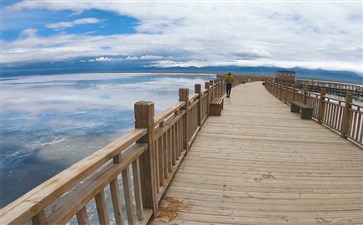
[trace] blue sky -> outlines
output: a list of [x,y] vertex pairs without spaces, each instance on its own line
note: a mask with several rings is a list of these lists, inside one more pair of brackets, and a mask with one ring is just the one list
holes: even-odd
[[157,67],[188,66],[257,66],[298,67],[311,69],[346,70],[363,74],[363,1],[357,1],[192,1],[162,1],[76,0],[30,0],[26,1],[2,0],[1,11],[1,26],[2,64],[16,64],[36,62],[58,61],[74,59],[91,62],[103,61],[148,60],[149,64]]

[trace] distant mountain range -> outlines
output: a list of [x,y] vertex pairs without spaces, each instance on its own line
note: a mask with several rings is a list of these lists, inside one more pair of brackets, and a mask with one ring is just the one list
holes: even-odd
[[317,69],[291,68],[265,67],[264,66],[254,67],[224,66],[189,67],[175,67],[161,68],[152,66],[151,61],[141,60],[136,60],[105,62],[90,62],[86,60],[72,60],[70,61],[48,62],[26,64],[8,65],[1,65],[1,73],[2,78],[18,76],[35,75],[67,74],[78,73],[118,72],[133,72],[137,73],[146,72],[155,72],[186,73],[225,73],[229,72],[237,74],[248,74],[252,75],[257,74],[273,75],[278,70],[291,70],[296,72],[296,77],[299,79],[304,79],[325,80],[343,82],[361,84],[363,84],[363,74],[347,71],[333,71]]

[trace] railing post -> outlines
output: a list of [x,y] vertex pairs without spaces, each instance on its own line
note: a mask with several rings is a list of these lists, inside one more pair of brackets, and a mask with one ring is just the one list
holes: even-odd
[[275,93],[275,84],[271,82],[271,93],[275,96],[276,96]]
[[221,88],[222,92],[221,95],[223,96],[225,93],[226,86],[225,81],[224,79],[221,79]]
[[209,82],[205,82],[205,89],[209,90],[207,92],[207,105],[206,114],[209,115],[209,107],[211,99],[210,94],[210,84]]
[[280,96],[282,96],[281,92],[282,94],[281,85],[282,84],[277,84],[278,92],[278,98],[280,101],[282,97]]
[[143,153],[140,157],[140,175],[141,179],[142,193],[143,205],[147,208],[153,209],[154,217],[156,217],[158,211],[156,193],[156,182],[155,153],[153,141],[154,137],[154,103],[150,101],[140,101],[135,103],[134,108],[135,124],[135,128],[147,128],[147,134],[136,142],[141,143],[148,143],[148,150]]
[[218,79],[216,79],[214,80],[215,88],[215,96],[218,96],[218,90],[219,86],[218,83]]
[[281,94],[281,98],[284,103],[285,101],[285,97],[286,89],[284,89],[284,84],[281,84],[281,90],[282,90]]
[[226,81],[224,80],[222,80],[222,90],[223,90],[222,94],[224,95],[226,92]]
[[211,98],[212,100],[215,96],[215,88],[214,81],[212,80],[210,80],[210,84]]
[[222,80],[220,79],[218,80],[219,88],[219,96],[222,96]]
[[284,102],[287,103],[287,97],[288,93],[287,95],[288,91],[288,87],[286,83],[285,86],[285,94],[284,99],[285,97]]
[[295,98],[295,85],[293,85],[292,88],[292,101],[296,101],[294,100]]
[[323,122],[325,111],[325,96],[326,94],[325,89],[321,89],[320,92],[320,100],[319,104],[318,119],[318,123],[322,124]]
[[222,96],[223,94],[223,80],[221,79],[219,79],[219,88],[220,92],[219,90],[219,96]]
[[349,128],[351,121],[352,114],[351,110],[352,106],[352,95],[351,93],[347,93],[346,95],[346,99],[345,104],[343,117],[342,124],[341,136],[344,138],[347,138],[348,136]]
[[195,93],[198,94],[199,103],[198,104],[198,126],[201,126],[202,116],[202,100],[201,89],[201,85],[199,84],[195,84]]
[[307,100],[308,92],[308,86],[304,86],[304,88],[303,92],[304,90],[303,95],[303,102],[301,103],[306,104]]
[[179,91],[179,101],[181,101],[185,102],[185,105],[180,109],[185,110],[185,113],[183,121],[183,147],[185,150],[187,155],[189,151],[189,125],[188,127],[189,121],[189,89],[185,88],[180,88]]

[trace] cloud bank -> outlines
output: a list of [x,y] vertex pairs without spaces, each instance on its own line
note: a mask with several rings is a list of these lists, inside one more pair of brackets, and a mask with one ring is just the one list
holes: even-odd
[[176,66],[216,66],[221,65],[299,67],[314,69],[345,70],[363,73],[363,50],[362,46],[363,34],[363,13],[361,1],[345,2],[306,1],[290,2],[263,2],[237,1],[232,2],[200,1],[174,2],[156,1],[149,2],[89,1],[80,0],[73,2],[38,0],[40,1],[22,1],[4,8],[5,12],[20,13],[24,11],[43,10],[58,12],[64,10],[69,11],[69,15],[82,15],[91,10],[97,9],[103,12],[111,12],[121,16],[135,18],[138,22],[133,26],[134,33],[123,33],[120,29],[128,24],[119,23],[120,32],[111,34],[103,33],[95,35],[91,32],[67,33],[67,28],[86,23],[102,25],[107,23],[107,18],[93,16],[71,22],[44,23],[44,27],[63,30],[53,35],[41,35],[36,28],[30,27],[32,35],[23,35],[11,41],[3,41],[2,63],[9,63],[55,60],[63,60],[80,57],[92,57],[107,61],[106,56],[127,56],[131,59],[149,56],[155,66],[165,67]]

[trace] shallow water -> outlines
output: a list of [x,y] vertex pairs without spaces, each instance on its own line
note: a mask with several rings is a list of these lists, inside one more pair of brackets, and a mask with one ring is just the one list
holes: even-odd
[[158,74],[113,74],[102,73],[97,74],[78,74],[20,77],[2,80],[1,134],[0,168],[1,190],[0,207],[4,206],[51,177],[78,161],[87,156],[133,129],[134,124],[133,111],[133,106],[136,101],[149,100],[154,101],[156,114],[178,102],[178,88],[190,88],[192,93],[196,82],[204,86],[204,82],[215,78],[215,75],[180,74],[176,75]]

